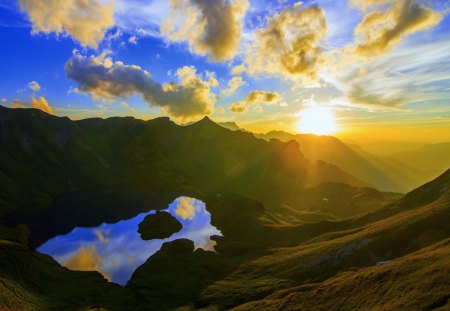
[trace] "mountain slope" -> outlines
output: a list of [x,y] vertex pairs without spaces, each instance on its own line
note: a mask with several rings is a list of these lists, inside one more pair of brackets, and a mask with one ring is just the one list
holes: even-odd
[[433,144],[429,144],[422,147],[416,150],[398,153],[392,156],[395,159],[411,167],[414,167],[421,171],[429,178],[433,178],[439,175],[443,171],[450,167],[450,141],[445,143]]
[[318,185],[324,182],[336,182],[359,186],[367,185],[333,165],[322,162],[313,163],[304,157],[296,142],[283,143],[277,140],[265,141],[254,137],[251,133],[235,132],[225,129],[206,118],[188,126],[178,126],[166,118],[144,121],[131,118],[90,119],[78,121],[55,117],[33,109],[9,109],[0,107],[0,183],[4,191],[0,194],[0,216],[19,210],[38,212],[47,208],[57,197],[67,194],[98,189],[127,189],[131,188],[142,189],[154,188],[166,193],[168,189],[191,188],[204,193],[237,193],[258,198],[271,209],[286,204],[295,208],[298,203],[297,193],[304,187]]
[[233,309],[234,310],[286,310],[303,309],[326,310],[446,310],[450,307],[450,277],[450,238],[434,245],[393,261],[355,271],[344,272],[321,283],[313,283],[278,291],[259,301],[247,303]]
[[348,145],[336,138],[331,136],[319,136],[311,134],[292,134],[281,131],[272,131],[265,134],[257,134],[257,137],[269,140],[275,138],[286,142],[292,140],[299,142],[301,152],[308,158],[313,161],[323,161],[334,164],[361,180],[365,181],[370,184],[383,191],[402,192],[406,192],[418,186],[427,180],[429,176],[421,174],[420,171],[412,169],[400,162],[393,159],[383,158],[377,157],[355,146]]
[[[450,170],[438,179],[412,192],[404,199],[392,204],[387,208],[391,210],[390,214],[380,211],[385,217],[367,222],[359,227],[330,234],[320,235],[296,246],[273,249],[265,255],[239,266],[225,279],[216,282],[203,291],[202,302],[213,304],[224,305],[228,308],[253,300],[259,300],[264,296],[269,301],[272,294],[279,290],[305,285],[304,289],[319,287],[331,277],[339,278],[338,274],[345,271],[376,266],[378,262],[384,262],[401,258],[423,249],[450,237],[450,229],[447,224],[450,219]],[[416,280],[418,286],[432,290],[426,278]],[[447,274],[439,272],[444,290],[450,281]],[[448,246],[443,251],[448,263]],[[339,298],[335,295],[333,299],[349,299],[349,295]],[[285,234],[295,234],[285,227]],[[431,298],[423,303],[433,304]],[[427,271],[428,267],[424,266],[421,271]],[[414,266],[406,271],[415,271]],[[320,310],[320,304],[315,307]],[[314,304],[309,307],[315,309]],[[244,305],[243,309],[249,306]]]
[[[64,218],[93,220],[86,213],[99,213],[103,221],[112,219],[116,213],[122,218],[129,217],[126,201],[132,199],[163,207],[181,192],[194,194],[205,203],[211,215],[211,223],[222,232],[223,237],[215,237],[217,253],[206,253],[201,250],[193,250],[192,241],[178,240],[166,244],[135,271],[129,283],[123,288],[108,283],[97,273],[70,271],[58,265],[55,261],[28,248],[22,232],[0,227],[0,287],[0,306],[21,310],[47,310],[103,308],[109,310],[169,310],[183,306],[188,310],[207,307],[214,309],[280,309],[301,306],[310,309],[341,309],[350,306],[354,309],[380,308],[389,307],[394,310],[445,307],[448,300],[449,275],[448,270],[450,227],[450,170],[441,176],[380,209],[347,220],[300,224],[280,224],[275,221],[275,210],[270,210],[257,199],[235,194],[202,192],[193,188],[175,189],[170,192],[164,187],[149,190],[114,194],[111,189],[84,197],[74,195],[54,208],[37,229],[42,229],[54,221],[64,222]],[[294,144],[275,143],[278,151],[275,159],[293,170],[300,169],[296,161],[283,163],[283,150],[290,154]],[[352,186],[330,183],[333,193],[353,192]],[[313,187],[312,193],[320,197],[322,188],[328,189],[328,184],[322,183]],[[379,196],[379,192],[369,189],[368,195]],[[99,203],[107,197],[109,204],[104,207]],[[105,159],[115,156],[104,151]],[[103,136],[104,130],[95,133]],[[59,216],[52,220],[52,213]],[[357,192],[365,190],[355,187]]]

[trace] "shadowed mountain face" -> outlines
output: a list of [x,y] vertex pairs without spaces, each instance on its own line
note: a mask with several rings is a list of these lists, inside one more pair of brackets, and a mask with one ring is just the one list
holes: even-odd
[[[79,310],[100,309],[113,310],[232,309],[246,310],[253,309],[280,310],[302,308],[316,310],[366,309],[419,310],[449,307],[449,272],[450,170],[428,183],[402,196],[373,189],[336,166],[319,161],[312,163],[302,152],[298,142],[256,139],[251,133],[233,132],[206,119],[188,126],[178,126],[164,118],[145,122],[130,118],[92,119],[73,122],[65,118],[56,118],[36,110],[13,110],[0,108],[0,184],[3,190],[0,194],[0,308],[16,310]],[[109,283],[97,272],[72,271],[62,267],[53,259],[32,249],[53,237],[69,233],[76,227],[92,227],[132,219],[141,212],[165,210],[174,199],[181,196],[195,197],[202,201],[211,215],[211,223],[223,236],[210,237],[217,243],[214,253],[194,248],[195,242],[183,238],[162,244],[162,248],[135,270],[125,287]],[[177,229],[163,227],[164,236]]]
[[165,117],[146,122],[130,118],[90,119],[73,122],[66,118],[58,118],[33,109],[14,110],[0,107],[0,155],[2,159],[0,166],[0,183],[4,191],[0,194],[1,216],[13,211],[28,212],[40,212],[49,206],[70,204],[77,197],[90,196],[92,200],[100,201],[104,199],[114,202],[109,194],[101,198],[101,193],[121,192],[119,200],[146,201],[149,192],[165,193],[179,189],[208,193],[237,193],[253,196],[261,200],[271,209],[286,205],[298,210],[298,190],[317,185],[323,182],[338,182],[358,186],[367,185],[336,167],[323,162],[311,163],[302,155],[296,142],[283,143],[276,140],[268,142],[255,138],[251,133],[233,132],[223,128],[206,118],[189,126],[178,126]]

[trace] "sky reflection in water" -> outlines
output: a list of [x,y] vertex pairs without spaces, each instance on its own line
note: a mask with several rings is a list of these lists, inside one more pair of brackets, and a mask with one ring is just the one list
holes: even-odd
[[73,270],[95,270],[101,272],[107,279],[118,284],[125,285],[131,277],[132,273],[150,257],[160,249],[163,243],[179,239],[188,239],[193,241],[196,248],[213,251],[215,243],[210,237],[216,235],[221,236],[221,232],[215,227],[211,225],[211,216],[202,201],[186,197],[180,197],[173,201],[166,210],[179,221],[183,226],[182,230],[166,239],[142,240],[138,232],[138,225],[147,215],[156,213],[153,211],[140,214],[131,219],[118,222],[114,224],[103,224],[94,228],[84,228],[78,227],[66,235],[54,237],[38,248],[39,252],[50,255],[61,264]]

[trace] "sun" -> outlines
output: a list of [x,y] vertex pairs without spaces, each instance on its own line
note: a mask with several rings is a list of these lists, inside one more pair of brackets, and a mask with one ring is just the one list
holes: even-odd
[[314,106],[305,109],[300,112],[300,119],[298,123],[298,130],[303,133],[309,133],[319,135],[329,135],[335,133],[337,129],[337,127],[333,113],[330,108],[326,107]]

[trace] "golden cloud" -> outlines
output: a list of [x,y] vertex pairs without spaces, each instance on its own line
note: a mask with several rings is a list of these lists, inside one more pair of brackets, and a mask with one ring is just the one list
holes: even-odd
[[41,88],[41,87],[38,82],[34,81],[31,81],[28,85],[29,89],[31,89],[31,90],[36,92],[40,90]]
[[351,0],[351,4],[356,7],[361,8],[359,9],[365,10],[371,7],[372,7],[385,4],[391,1],[392,0]]
[[209,55],[210,60],[223,61],[233,58],[237,51],[240,42],[242,26],[242,20],[249,5],[248,0],[217,0],[213,1],[209,0],[170,0],[171,9],[171,13],[169,17],[161,26],[161,32],[172,41],[187,41],[191,50],[195,53],[203,55]]
[[41,32],[46,33],[68,34],[77,40],[84,46],[89,46],[97,48],[99,42],[103,40],[106,30],[114,25],[114,0],[108,0],[104,1],[100,0],[19,0],[20,9],[26,12],[32,24],[32,33],[37,33]]
[[227,96],[234,94],[234,92],[242,86],[246,84],[242,77],[240,76],[234,76],[229,80],[227,88],[222,90],[221,93],[222,95]]
[[355,51],[357,55],[368,57],[373,57],[387,52],[400,42],[403,37],[407,36],[419,31],[429,29],[439,24],[443,17],[440,13],[436,12],[429,8],[425,7],[413,0],[396,0],[393,4],[383,11],[376,10],[370,12],[365,15],[362,21],[355,30],[355,36],[359,42],[356,46]]
[[187,197],[183,197],[178,200],[178,201],[177,205],[175,209],[175,214],[185,220],[187,219],[191,220],[193,219],[195,215],[196,209],[194,205],[194,199],[192,198]]
[[30,103],[32,108],[40,109],[41,110],[49,114],[54,114],[54,112],[53,108],[52,108],[44,97],[41,96],[37,98],[32,98],[31,102]]
[[113,100],[119,98],[125,98],[137,93],[150,105],[162,108],[171,116],[182,121],[194,119],[212,113],[215,99],[210,87],[216,82],[209,73],[209,80],[203,80],[201,76],[197,75],[196,70],[193,66],[186,66],[179,69],[176,73],[179,81],[162,85],[153,79],[150,73],[135,65],[126,65],[119,61],[114,62],[104,55],[87,57],[76,54],[65,64],[65,70],[68,77],[77,82],[79,91],[92,94],[96,98],[103,98],[107,100]]
[[63,263],[64,266],[72,270],[83,271],[97,271],[101,273],[105,278],[111,281],[111,277],[105,272],[101,270],[101,258],[98,254],[95,245],[92,245],[88,247],[82,247],[76,252],[72,258]]
[[105,235],[103,231],[99,230],[94,230],[94,234],[97,236],[98,240],[102,243],[107,243],[109,242],[109,238],[106,236]]
[[[250,93],[244,101],[240,101],[235,103],[230,106],[230,110],[233,112],[237,113],[241,113],[247,111],[248,106],[258,103],[272,104],[280,100],[280,96],[278,93],[274,92],[269,92],[257,90],[255,90]],[[263,108],[259,108],[260,112]]]
[[[37,98],[33,97],[30,102],[24,102],[18,99],[13,100],[9,106],[12,108],[32,108],[39,109],[49,114],[55,115],[53,114],[55,114],[53,109],[49,104],[45,97],[41,96]],[[2,102],[6,105],[7,101]]]
[[321,45],[327,33],[327,24],[324,11],[318,6],[313,6],[302,8],[300,4],[297,4],[292,7],[272,16],[268,21],[267,27],[257,32],[254,44],[248,49],[246,57],[247,69],[250,74],[261,73],[265,73],[281,75],[291,79],[305,78],[308,80],[316,80],[318,68],[320,63]]

